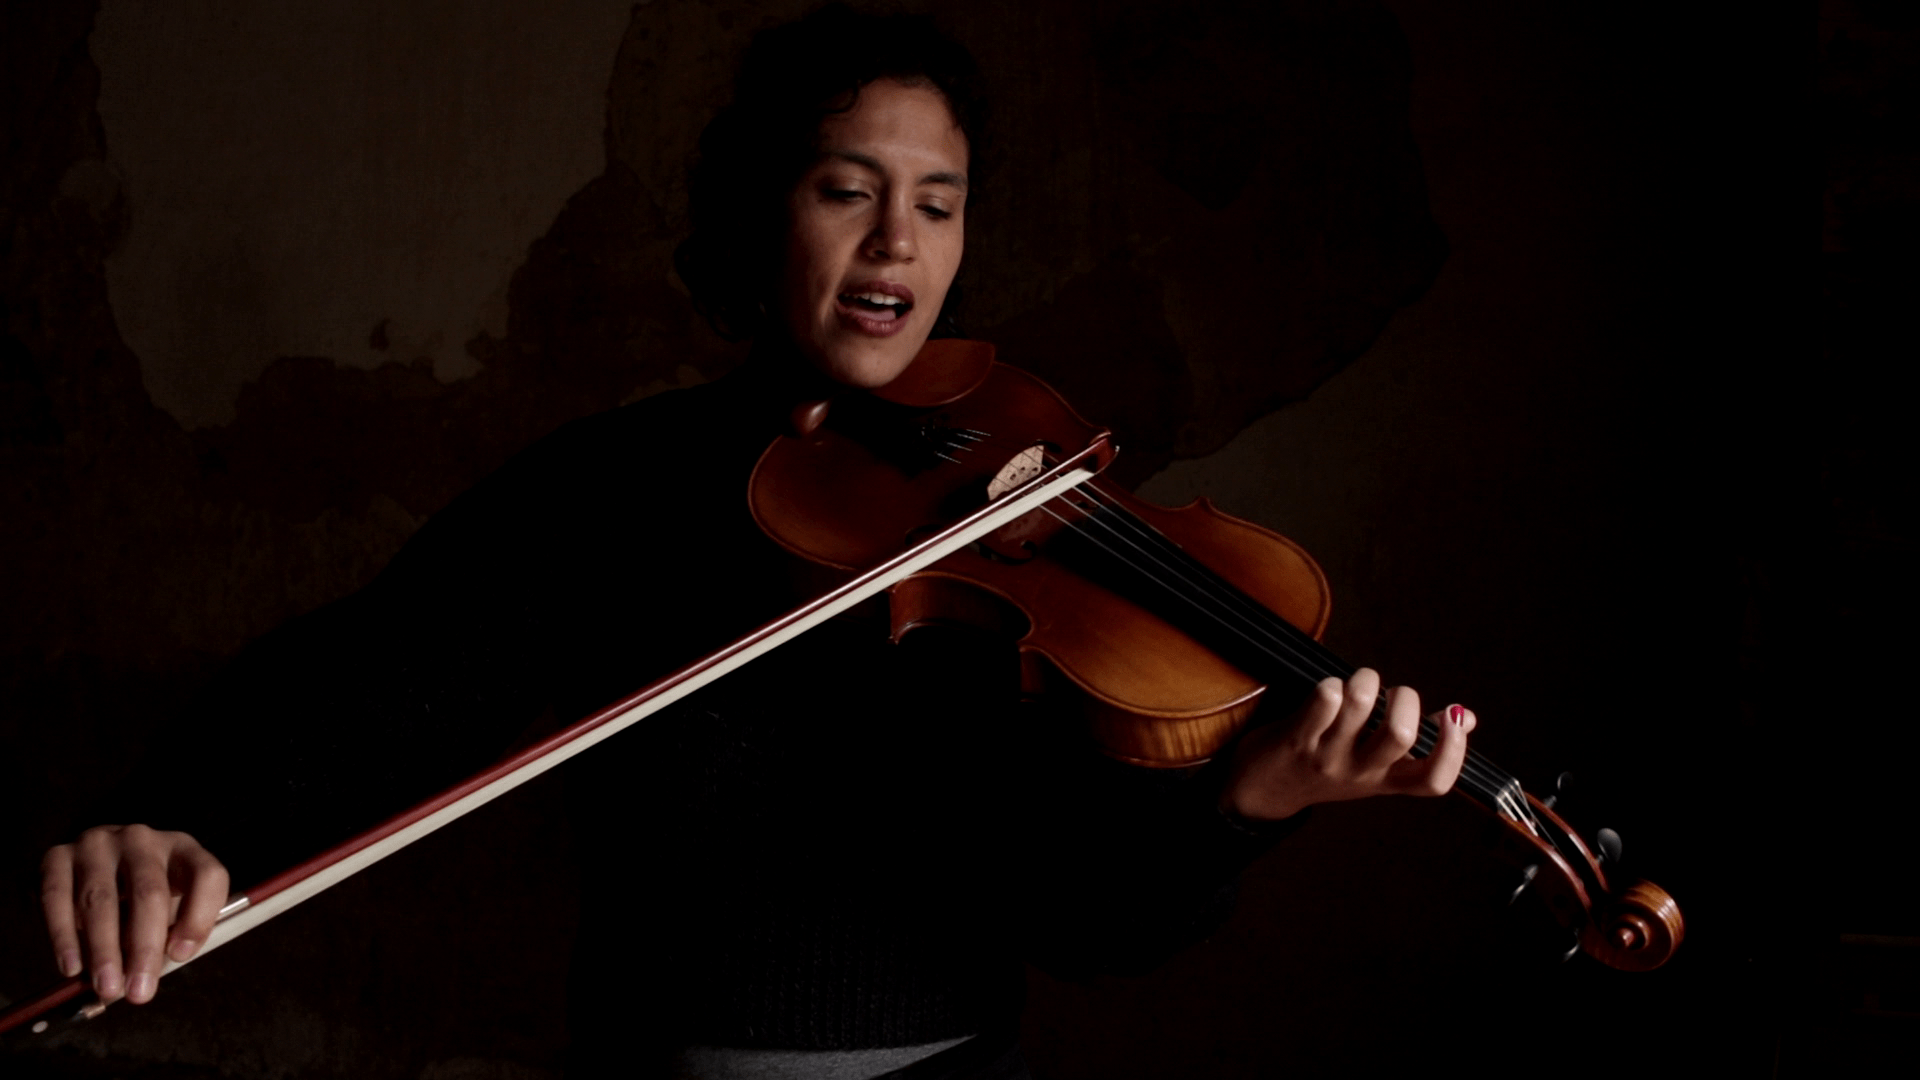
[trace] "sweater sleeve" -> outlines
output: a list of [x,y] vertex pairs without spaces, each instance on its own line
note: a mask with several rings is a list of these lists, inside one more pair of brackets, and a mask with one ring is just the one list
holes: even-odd
[[554,624],[565,617],[555,604],[553,538],[566,518],[574,465],[591,439],[577,423],[537,445],[433,516],[367,588],[284,624],[243,649],[171,725],[167,744],[102,806],[102,820],[138,821],[191,833],[228,866],[236,886],[242,889],[396,813],[495,760],[553,699]]

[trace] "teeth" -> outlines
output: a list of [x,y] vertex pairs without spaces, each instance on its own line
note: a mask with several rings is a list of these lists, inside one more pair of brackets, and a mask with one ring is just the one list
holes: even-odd
[[866,301],[877,305],[890,306],[899,306],[905,303],[901,297],[875,292],[862,294],[856,294],[852,298]]

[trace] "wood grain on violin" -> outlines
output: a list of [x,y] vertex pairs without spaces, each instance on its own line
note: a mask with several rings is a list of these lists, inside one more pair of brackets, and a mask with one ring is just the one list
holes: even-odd
[[[1118,758],[1151,767],[1183,767],[1206,761],[1250,720],[1267,686],[1141,602],[1088,575],[1089,558],[1072,565],[1059,557],[1061,544],[1096,499],[1103,513],[1121,507],[1287,622],[1317,636],[1326,625],[1331,603],[1324,575],[1303,549],[1277,534],[1218,512],[1204,500],[1177,510],[1152,506],[1111,485],[1091,481],[1084,491],[1029,514],[890,590],[895,638],[926,622],[957,622],[1009,632],[1018,639],[1027,692],[1074,691],[1103,750]],[[852,572],[897,551],[961,506],[983,501],[1005,465],[1030,447],[1077,447],[1096,431],[1038,378],[995,362],[966,397],[913,413],[865,405],[842,410],[809,434],[773,443],[756,468],[748,500],[760,527],[789,551],[827,567]]]

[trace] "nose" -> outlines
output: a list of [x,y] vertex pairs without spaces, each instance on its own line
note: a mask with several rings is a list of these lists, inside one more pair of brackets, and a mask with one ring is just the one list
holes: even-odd
[[911,209],[904,200],[888,199],[880,205],[877,219],[863,246],[863,251],[869,259],[879,262],[911,262],[915,255],[915,241]]

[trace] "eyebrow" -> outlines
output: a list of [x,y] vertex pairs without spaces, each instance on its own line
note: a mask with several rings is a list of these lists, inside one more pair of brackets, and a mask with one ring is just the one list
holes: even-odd
[[[919,185],[938,184],[953,187],[963,192],[968,191],[968,182],[965,174],[949,171],[941,171],[927,174],[918,181]],[[826,156],[854,163],[884,174],[886,170],[876,158],[853,151],[839,150],[827,150]]]

